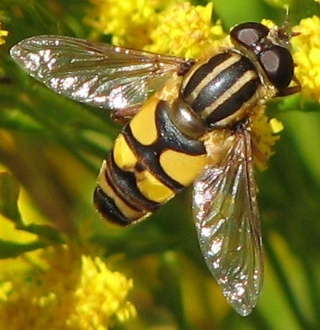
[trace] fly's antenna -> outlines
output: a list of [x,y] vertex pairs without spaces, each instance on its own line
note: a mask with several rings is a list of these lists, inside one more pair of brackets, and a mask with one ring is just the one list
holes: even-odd
[[281,46],[286,48],[291,49],[291,44],[290,42],[291,38],[300,35],[300,32],[293,32],[291,28],[291,21],[289,15],[289,5],[286,5],[285,8],[286,12],[285,17],[285,19],[281,26],[274,26],[270,31],[269,37],[273,40],[273,42]]

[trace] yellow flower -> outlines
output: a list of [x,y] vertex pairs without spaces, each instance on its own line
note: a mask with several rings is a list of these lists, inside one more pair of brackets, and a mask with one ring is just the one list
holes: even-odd
[[216,45],[217,41],[225,37],[221,24],[219,21],[213,26],[211,21],[212,11],[212,3],[208,3],[205,7],[201,6],[194,6],[187,2],[182,2],[178,1],[158,15],[158,25],[151,33],[151,37],[152,43],[144,48],[144,49],[159,53],[192,58],[198,58],[211,48]]
[[126,0],[122,1],[110,0],[90,0],[94,6],[87,16],[85,22],[94,27],[99,33],[108,34],[112,34],[112,44],[138,49],[142,49],[163,54],[169,54],[184,57],[197,58],[213,46],[217,45],[217,41],[225,37],[220,21],[213,25],[211,21],[212,11],[212,3],[208,3],[207,6],[193,6],[189,2],[168,0],[166,1],[155,0],[151,1],[141,0]]
[[320,27],[320,20],[318,16],[312,16],[314,17],[303,19],[301,20],[298,26],[293,27],[293,32],[301,33],[297,36],[293,37],[291,41],[294,51],[294,60],[296,65],[295,72],[298,79],[303,87],[301,94],[318,102],[320,101],[320,33],[319,35]]
[[150,42],[150,33],[157,24],[157,13],[166,5],[167,1],[155,0],[151,1],[145,0],[124,0],[120,1],[116,0],[90,0],[93,5],[92,9],[85,18],[85,22],[95,28],[99,33],[106,34],[112,34],[112,43],[116,45],[140,49]]
[[0,45],[5,43],[5,39],[1,38],[4,37],[6,37],[8,35],[8,31],[4,30],[1,29],[1,21],[0,23]]
[[275,24],[272,20],[268,19],[263,19],[261,20],[261,24],[262,24],[266,26],[270,29],[274,28],[275,26]]
[[280,136],[275,134],[279,133],[283,128],[282,123],[278,120],[273,117],[270,121],[265,113],[265,105],[257,105],[252,115],[251,120],[252,146],[254,162],[255,166],[261,171],[266,169],[269,158],[274,154],[273,149],[276,141],[279,140]]
[[7,279],[2,279],[0,286],[0,324],[3,329],[17,330],[24,329],[41,330],[46,329],[99,330],[108,329],[116,320],[125,321],[135,316],[136,311],[133,305],[126,299],[128,292],[132,287],[132,280],[128,280],[123,274],[110,271],[100,257],[92,258],[88,256],[80,255],[66,247],[56,247],[43,250],[42,260],[32,261],[33,267],[29,266],[24,274],[13,276],[7,275]]

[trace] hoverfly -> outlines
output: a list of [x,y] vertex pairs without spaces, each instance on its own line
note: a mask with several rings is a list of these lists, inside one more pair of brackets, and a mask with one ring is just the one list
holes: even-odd
[[[250,123],[256,105],[274,97],[283,96],[298,92],[300,86],[294,75],[294,65],[289,46],[291,36],[282,28],[269,28],[259,23],[242,23],[230,31],[231,47],[220,50],[200,60],[186,59],[124,48],[62,36],[37,36],[22,41],[11,49],[11,57],[32,76],[45,84],[56,92],[75,100],[94,106],[109,109],[113,118],[125,124],[102,165],[94,195],[94,203],[104,218],[123,226],[142,220],[184,188],[194,182],[193,199],[193,210],[200,246],[207,265],[221,287],[226,298],[240,315],[248,315],[255,306],[260,293],[263,280],[263,265],[262,246],[253,167]],[[295,86],[289,86],[291,82],[296,82]]]

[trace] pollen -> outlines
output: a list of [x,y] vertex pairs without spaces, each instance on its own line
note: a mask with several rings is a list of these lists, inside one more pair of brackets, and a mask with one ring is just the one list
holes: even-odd
[[320,29],[320,19],[317,15],[310,18],[302,19],[298,25],[293,27],[293,33],[300,33],[291,39],[292,46],[294,51],[293,55],[295,64],[296,64],[295,73],[303,88],[301,93],[303,97],[310,98],[318,103],[320,100],[320,37],[319,33]]

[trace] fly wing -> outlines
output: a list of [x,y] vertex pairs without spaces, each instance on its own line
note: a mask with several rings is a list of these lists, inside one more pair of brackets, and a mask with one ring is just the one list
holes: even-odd
[[236,133],[234,142],[221,166],[217,167],[208,166],[199,179],[195,182],[193,200],[193,209],[200,246],[208,267],[221,287],[224,295],[228,301],[238,313],[244,316],[249,314],[255,306],[259,297],[263,280],[263,254],[258,210],[256,198],[256,187],[253,172],[251,141],[250,133],[246,130]]
[[132,107],[138,107],[152,93],[163,86],[172,75],[183,68],[187,61],[181,58],[160,55],[153,53],[138,51],[80,39],[62,36],[50,36],[44,35],[29,38],[22,41],[13,47],[10,52],[12,58],[26,71],[32,76],[43,83],[56,92],[72,99],[94,106],[116,111]]

